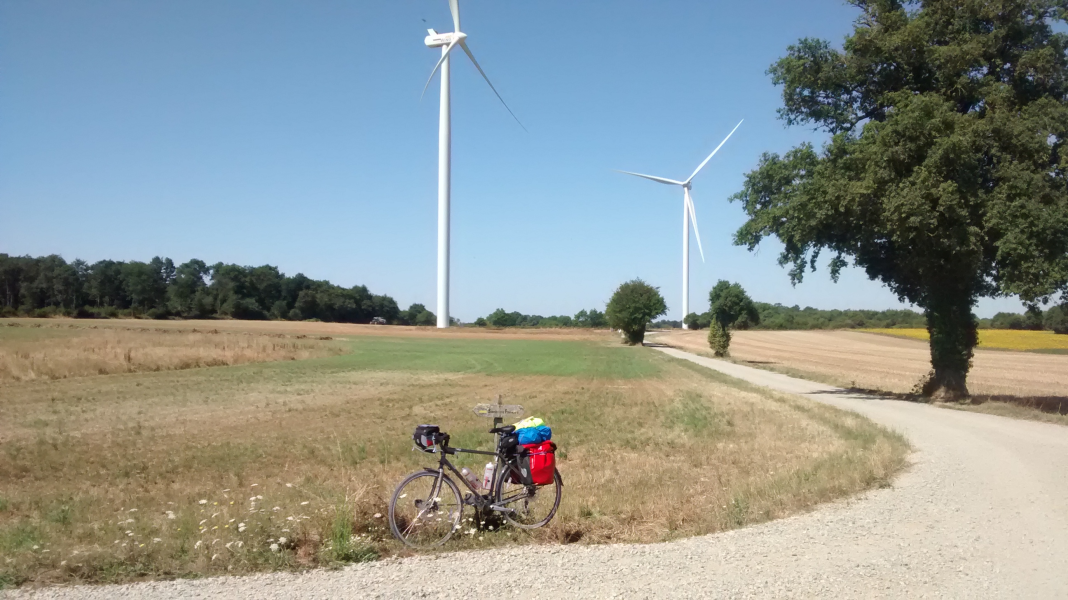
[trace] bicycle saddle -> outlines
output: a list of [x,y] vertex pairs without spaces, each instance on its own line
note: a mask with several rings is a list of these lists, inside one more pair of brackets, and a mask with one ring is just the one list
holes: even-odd
[[499,434],[506,435],[514,432],[516,428],[514,425],[509,425],[505,426],[499,427],[489,430],[489,434]]

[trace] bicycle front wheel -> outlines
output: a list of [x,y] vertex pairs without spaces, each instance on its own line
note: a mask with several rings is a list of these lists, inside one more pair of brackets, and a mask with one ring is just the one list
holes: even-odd
[[389,506],[390,527],[394,536],[410,547],[422,549],[443,545],[460,526],[463,508],[462,498],[456,484],[444,473],[429,471],[421,471],[408,476],[396,489]]
[[534,529],[544,526],[553,518],[560,504],[562,493],[562,480],[558,471],[554,469],[554,478],[551,484],[539,486],[528,486],[513,482],[519,480],[519,470],[513,465],[508,465],[499,470],[495,490],[495,504],[508,510],[501,511],[505,519],[514,526],[525,529]]

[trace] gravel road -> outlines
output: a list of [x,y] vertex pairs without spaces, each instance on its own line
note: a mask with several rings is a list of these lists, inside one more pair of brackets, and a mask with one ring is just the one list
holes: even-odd
[[1068,428],[850,394],[844,390],[665,348],[659,350],[754,383],[856,411],[905,434],[916,448],[913,466],[889,488],[821,507],[814,512],[735,531],[667,543],[646,545],[550,546],[468,552],[359,564],[342,570],[97,587],[46,588],[40,591],[20,590],[7,594],[12,598],[177,598],[200,597],[253,598],[539,598],[694,598],[839,597],[1068,598]]

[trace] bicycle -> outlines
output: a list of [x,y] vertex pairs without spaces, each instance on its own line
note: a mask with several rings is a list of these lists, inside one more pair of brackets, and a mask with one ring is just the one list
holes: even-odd
[[[498,513],[511,525],[524,529],[533,529],[544,526],[553,518],[559,506],[563,484],[559,471],[554,468],[553,482],[548,485],[525,485],[518,461],[518,450],[514,443],[514,426],[492,428],[489,433],[497,435],[495,452],[449,447],[449,434],[436,431],[427,437],[427,443],[420,445],[417,427],[417,444],[423,451],[440,454],[437,469],[425,468],[408,476],[399,485],[390,501],[388,514],[392,534],[409,547],[424,549],[442,545],[457,531],[463,527],[464,506],[473,506],[479,514]],[[446,457],[459,453],[468,453],[495,457],[494,479],[489,490],[476,489]],[[445,470],[452,472],[471,493],[462,498],[460,489]],[[513,442],[507,448],[505,442]]]

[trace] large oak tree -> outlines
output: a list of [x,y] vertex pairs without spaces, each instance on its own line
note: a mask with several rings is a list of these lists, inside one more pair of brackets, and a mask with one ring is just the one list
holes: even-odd
[[972,309],[978,298],[1015,294],[1032,304],[1068,294],[1068,103],[1068,37],[1052,27],[1068,16],[1068,0],[851,0],[862,11],[841,50],[814,38],[800,40],[768,72],[783,89],[781,116],[788,125],[809,125],[833,134],[829,143],[819,151],[805,143],[782,156],[766,153],[734,199],[742,201],[749,218],[736,235],[736,243],[754,248],[766,237],[775,236],[785,245],[780,260],[796,284],[822,251],[829,252],[832,279],[851,261],[905,300],[925,310],[933,370],[923,392],[943,398],[967,396],[966,378],[978,332]]

